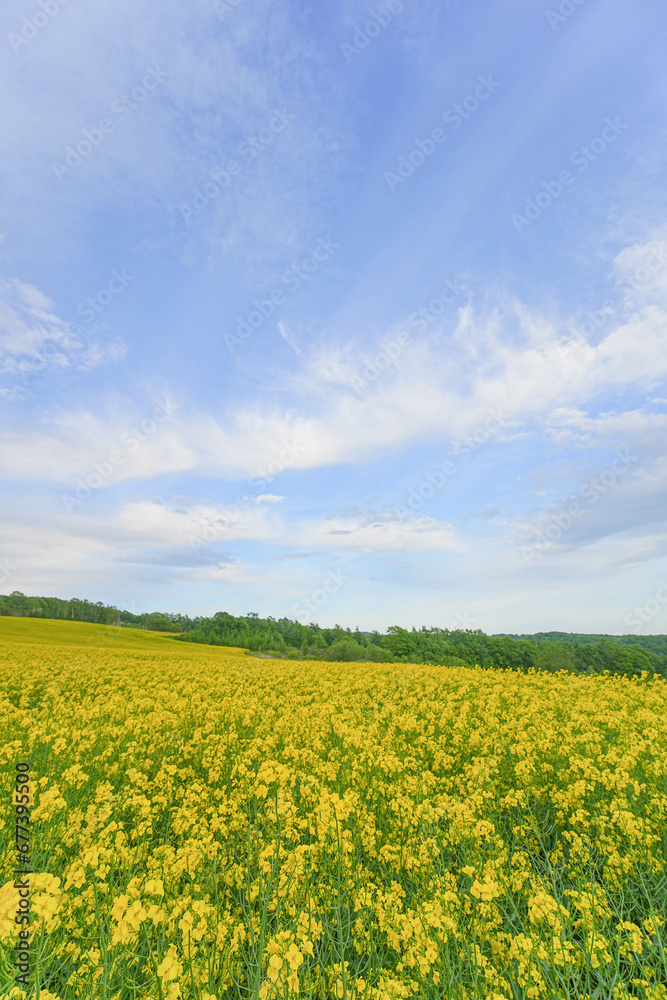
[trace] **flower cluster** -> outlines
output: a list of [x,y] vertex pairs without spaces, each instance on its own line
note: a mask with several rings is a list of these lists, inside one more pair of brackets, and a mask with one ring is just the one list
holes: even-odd
[[[299,996],[364,1000],[451,997],[461,1000],[542,1000],[569,996],[667,1000],[664,767],[667,748],[667,682],[659,679],[486,671],[424,665],[259,661],[230,648],[188,645],[155,650],[89,649],[82,663],[61,646],[7,644],[0,654],[0,712],[6,723],[0,761],[8,770],[19,754],[32,763],[31,949],[38,956],[41,997],[50,1000],[223,1000],[244,997],[278,1000]],[[14,948],[16,893],[10,853],[5,854],[0,886],[0,959]],[[0,829],[10,829],[9,800]],[[32,996],[15,988],[6,996]]]

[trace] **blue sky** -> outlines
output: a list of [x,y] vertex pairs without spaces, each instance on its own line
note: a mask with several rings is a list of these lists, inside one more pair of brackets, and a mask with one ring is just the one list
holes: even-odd
[[341,0],[322,6],[279,0],[233,0],[85,5],[78,0],[8,0],[0,15],[3,156],[0,192],[0,475],[0,591],[83,597],[137,610],[247,613],[381,629],[391,624],[481,628],[490,632],[556,630],[667,632],[667,530],[665,522],[667,396],[666,18],[658,0],[501,4]]

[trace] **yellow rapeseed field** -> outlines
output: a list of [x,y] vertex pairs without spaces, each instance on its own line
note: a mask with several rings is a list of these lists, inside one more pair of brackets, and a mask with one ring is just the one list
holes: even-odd
[[[0,707],[4,723],[1,892],[0,897],[0,995],[55,1000],[222,1000],[226,998],[472,998],[537,1000],[634,997],[667,1000],[665,938],[667,818],[667,684],[664,680],[490,671],[428,666],[278,661],[247,657],[241,650],[180,644],[169,637],[89,625],[0,619]],[[25,991],[13,985],[18,890],[14,888],[14,775],[17,760],[31,763],[31,986]]]

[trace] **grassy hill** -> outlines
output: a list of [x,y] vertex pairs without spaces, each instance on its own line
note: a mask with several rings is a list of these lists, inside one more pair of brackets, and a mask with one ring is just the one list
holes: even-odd
[[0,616],[0,644],[22,644],[113,649],[150,650],[172,650],[177,649],[171,635],[139,629],[126,628],[90,623],[31,618],[6,617]]

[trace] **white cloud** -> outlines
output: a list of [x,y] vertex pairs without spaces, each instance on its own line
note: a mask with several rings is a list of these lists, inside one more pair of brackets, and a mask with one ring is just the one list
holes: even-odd
[[96,342],[90,343],[85,349],[77,360],[76,367],[80,370],[91,370],[100,366],[108,362],[112,362],[116,363],[122,361],[128,350],[127,346],[122,339],[116,339],[103,344]]
[[[276,544],[286,535],[284,524],[270,504],[250,505],[234,512],[220,504],[197,502],[185,507],[141,500],[123,504],[110,512],[93,511],[86,501],[69,513],[59,504],[59,512],[47,514],[40,503],[38,516],[33,503],[16,510],[6,505],[2,518],[5,540],[0,552],[22,578],[50,580],[51,588],[61,589],[66,579],[96,579],[104,574],[104,566],[127,564],[169,567],[178,575],[189,574],[198,580],[220,573],[247,576],[248,570],[229,552],[229,545],[240,540]],[[36,516],[41,523],[39,534],[35,532]]]
[[650,301],[658,300],[664,304],[667,300],[667,244],[662,240],[654,239],[642,244],[634,244],[622,250],[613,260],[612,274],[616,282],[616,286],[631,302]]
[[605,466],[599,465],[573,484],[566,495],[547,508],[513,519],[515,537],[518,545],[527,550],[526,560],[529,565],[546,560],[564,559],[577,552],[593,551],[607,555],[610,569],[622,562],[638,563],[661,554],[654,546],[655,537],[664,535],[664,498],[667,487],[667,458],[662,456],[645,458],[623,448],[610,456]]
[[[595,405],[596,398],[611,391],[653,391],[667,374],[667,312],[647,304],[602,338],[598,345],[584,344],[563,350],[554,325],[516,303],[486,315],[463,309],[452,337],[434,333],[405,347],[398,360],[358,391],[340,383],[351,365],[361,371],[366,355],[352,349],[311,348],[299,372],[285,371],[277,383],[292,403],[243,405],[226,415],[201,414],[186,406],[134,449],[124,443],[132,432],[127,412],[134,408],[134,422],[150,419],[151,403],[143,411],[119,398],[107,415],[78,412],[50,414],[44,425],[8,431],[0,456],[0,467],[8,478],[41,478],[62,483],[87,474],[112,451],[121,449],[123,460],[108,483],[194,470],[231,479],[256,478],[268,483],[282,471],[367,461],[420,442],[453,441],[481,427],[493,412],[503,417],[498,439],[529,427],[534,431],[551,425],[550,413]],[[522,339],[510,339],[502,332],[519,318]]]
[[575,406],[554,409],[550,415],[547,430],[551,443],[563,448],[572,446],[584,449],[604,449],[627,448],[644,453],[663,454],[667,434],[667,412],[650,412],[646,407],[620,412],[606,412],[591,416]]
[[[129,563],[146,566],[160,566],[201,579],[220,572],[260,577],[261,569],[252,570],[247,558],[239,558],[238,543],[260,543],[263,548],[263,562],[287,549],[340,552],[345,555],[395,553],[466,552],[466,543],[449,524],[444,524],[431,517],[400,517],[390,513],[360,513],[328,518],[287,521],[277,515],[271,504],[236,506],[190,501],[184,507],[182,497],[178,505],[142,500],[126,503],[111,511],[92,511],[85,503],[73,513],[51,514],[37,537],[34,533],[35,510],[12,510],[2,518],[9,541],[0,553],[19,569],[23,579],[41,573],[56,580],[66,566],[66,577],[101,572],[104,565]],[[277,581],[280,570],[270,570]],[[300,576],[303,572],[297,568],[290,573]]]
[[74,367],[83,370],[93,369],[109,361],[116,362],[122,360],[126,352],[126,346],[120,337],[105,344],[90,340],[86,331],[78,325],[61,319],[55,312],[55,303],[33,285],[14,278],[0,279],[0,374],[23,377],[43,372],[47,369]]
[[[15,278],[0,280],[0,364],[4,372],[16,372],[31,367],[31,363],[40,356],[40,349],[50,340],[62,347],[72,350],[80,349],[83,345],[72,333],[68,324],[53,313],[54,303],[36,288]],[[59,352],[58,356],[68,363],[64,354]]]
[[345,516],[336,516],[323,520],[294,526],[293,541],[316,548],[338,549],[365,553],[398,552],[466,551],[467,545],[450,524],[444,524],[429,516],[414,517],[400,516],[392,512],[368,513]]

